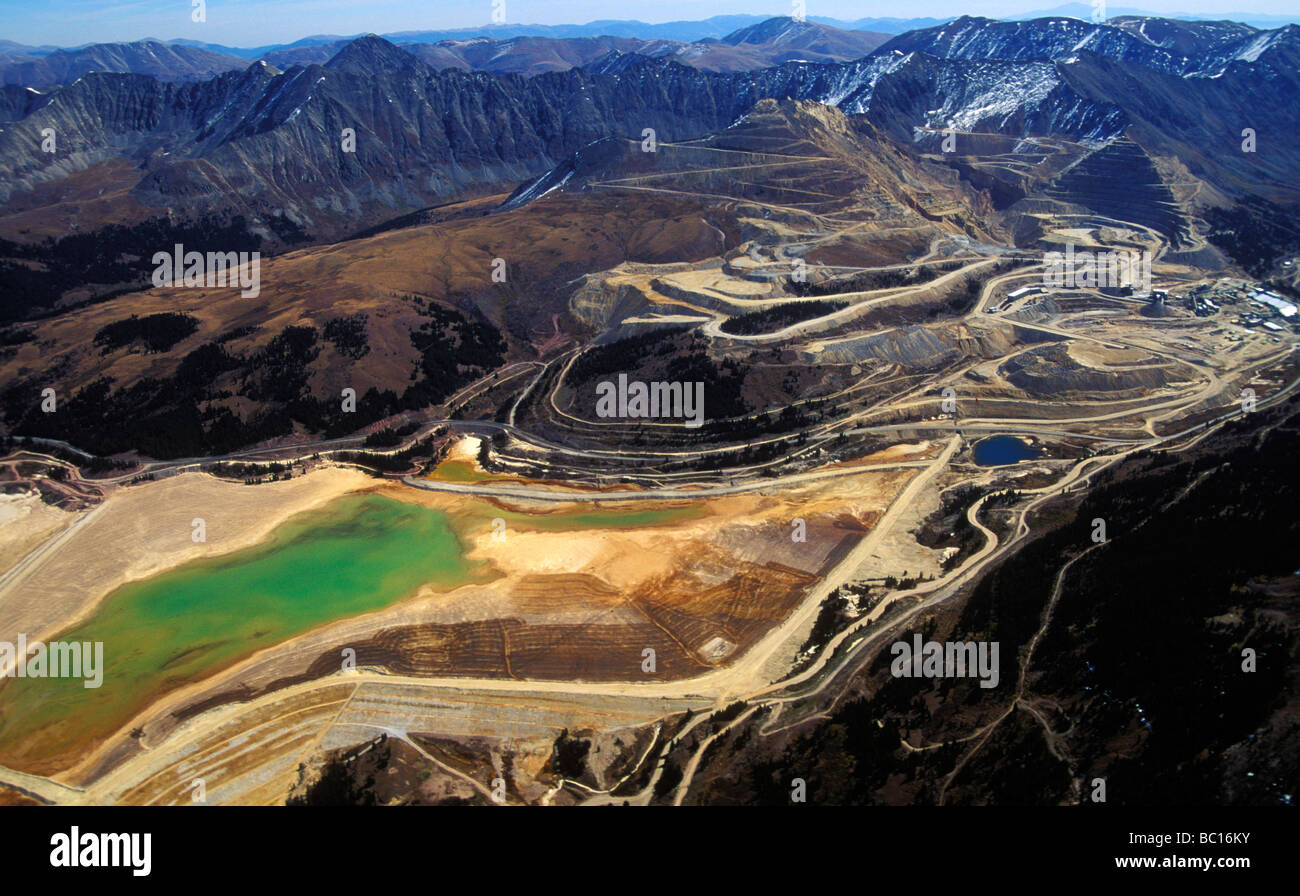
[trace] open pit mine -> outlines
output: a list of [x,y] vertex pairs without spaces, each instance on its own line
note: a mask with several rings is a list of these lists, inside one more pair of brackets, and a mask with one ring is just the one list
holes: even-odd
[[[739,38],[716,72],[627,48],[526,77],[433,65],[431,51],[373,36],[213,75],[92,72],[0,102],[0,274],[6,294],[0,339],[0,804],[788,804],[796,770],[811,802],[1074,804],[1099,768],[1143,768],[1182,700],[1104,660],[1115,618],[1142,629],[1168,617],[1114,583],[1137,583],[1143,554],[1195,577],[1211,548],[1176,550],[1229,521],[1242,539],[1292,538],[1295,476],[1273,467],[1297,439],[1296,109],[1258,105],[1259,152],[1242,154],[1240,103],[1298,77],[1296,29],[1223,31],[1182,22],[1168,39],[1125,20],[966,20],[889,37],[833,55],[753,62],[778,36]],[[1294,649],[1293,577],[1261,560],[1231,567],[1183,636]],[[1238,691],[1232,731],[1185,725],[1188,764],[1211,741],[1287,753],[1272,695]],[[181,244],[196,251],[259,252],[259,283],[149,279],[148,257]],[[982,665],[962,673],[889,674],[891,644],[969,645]],[[1248,763],[1235,754],[1198,778],[1228,789]],[[63,229],[72,219],[103,256],[83,262]],[[30,158],[45,126],[61,134],[56,162]],[[36,643],[61,646],[57,668],[22,662]]]

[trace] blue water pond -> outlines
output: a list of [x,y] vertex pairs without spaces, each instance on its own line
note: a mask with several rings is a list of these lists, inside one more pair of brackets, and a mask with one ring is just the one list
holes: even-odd
[[973,446],[973,458],[976,464],[984,466],[998,466],[1009,465],[1041,456],[1042,451],[1018,437],[1002,435],[981,440]]

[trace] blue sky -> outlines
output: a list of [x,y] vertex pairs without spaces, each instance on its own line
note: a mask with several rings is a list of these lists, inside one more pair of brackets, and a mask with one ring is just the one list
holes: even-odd
[[[236,46],[254,46],[289,42],[308,35],[446,29],[484,25],[491,21],[493,0],[225,0],[206,0],[206,23],[192,22],[192,0],[44,0],[0,0],[0,38],[27,44],[75,45],[153,37],[164,39],[183,38]],[[702,19],[721,14],[790,14],[791,0],[620,0],[505,0],[508,23],[573,24],[603,19],[636,19],[649,22]],[[839,0],[804,0],[808,15],[852,20],[867,17],[942,17],[967,13],[996,17],[1058,6],[1065,0],[968,0],[912,0],[906,4]],[[1216,0],[1111,0],[1110,6],[1136,7],[1157,12],[1215,13],[1236,4]],[[1252,0],[1247,7],[1256,14],[1294,14],[1297,0]]]

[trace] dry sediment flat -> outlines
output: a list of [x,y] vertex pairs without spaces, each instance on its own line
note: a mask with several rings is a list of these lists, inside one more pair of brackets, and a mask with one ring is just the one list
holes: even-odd
[[35,493],[0,495],[0,576],[9,571],[31,552],[73,523],[78,515],[47,504]]

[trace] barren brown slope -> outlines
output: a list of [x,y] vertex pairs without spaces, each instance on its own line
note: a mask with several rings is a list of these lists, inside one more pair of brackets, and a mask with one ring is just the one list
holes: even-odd
[[[613,267],[625,261],[690,261],[717,255],[739,240],[733,217],[697,198],[604,193],[599,195],[550,197],[540,205],[495,215],[409,228],[262,260],[260,294],[246,298],[237,287],[157,288],[75,310],[29,326],[30,337],[0,361],[6,422],[13,431],[30,430],[36,409],[30,399],[44,387],[54,388],[62,400],[73,400],[90,385],[107,378],[108,394],[85,402],[97,406],[116,399],[160,413],[187,388],[204,416],[228,409],[245,421],[296,400],[336,402],[342,387],[393,393],[385,413],[395,412],[411,384],[431,383],[435,391],[409,398],[422,407],[510,359],[537,357],[537,346],[579,327],[566,313],[571,281],[589,271]],[[193,318],[193,331],[170,346],[100,344],[94,340],[105,327],[131,318],[174,313]],[[343,318],[356,330],[350,342],[332,341],[330,324]],[[465,360],[450,357],[470,338],[490,346]],[[494,260],[504,263],[505,282],[493,282]],[[141,383],[150,394],[123,398],[123,392]],[[310,328],[315,334],[294,331],[295,346],[283,339],[288,328]],[[76,439],[46,428],[33,434]],[[179,371],[188,385],[173,382]]]

